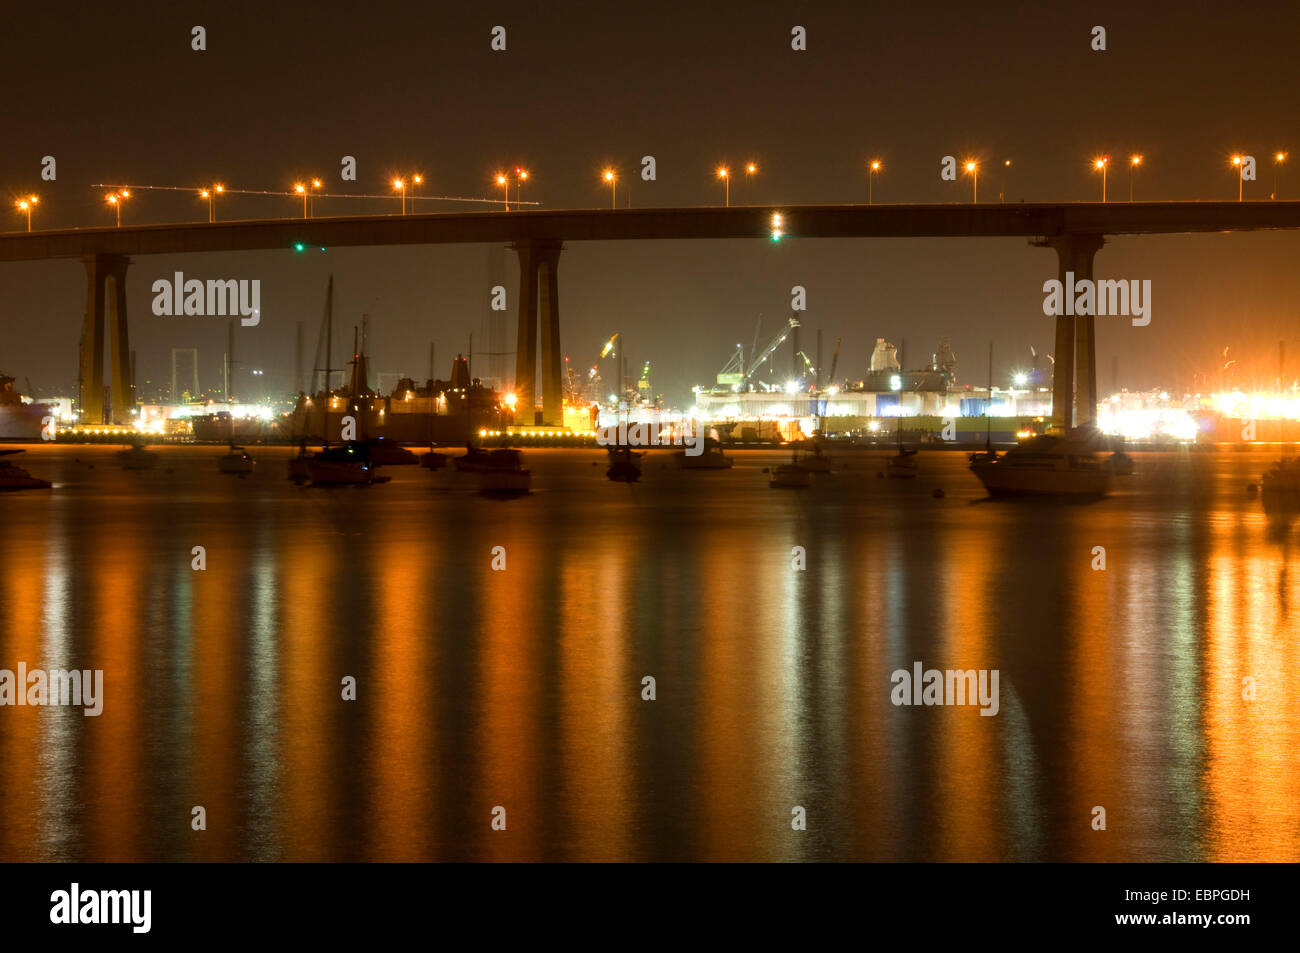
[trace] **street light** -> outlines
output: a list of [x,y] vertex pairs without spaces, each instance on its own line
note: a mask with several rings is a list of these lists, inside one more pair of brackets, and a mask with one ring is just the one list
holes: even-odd
[[215,195],[224,192],[224,186],[217,184],[209,188],[201,189],[198,194],[200,198],[205,199],[208,205],[209,217],[210,223],[215,221]]
[[496,183],[503,188],[504,204],[504,210],[508,212],[509,210],[508,197],[508,178],[503,174],[499,172],[496,176]]
[[1104,156],[1094,160],[1094,168],[1102,172],[1102,202],[1105,203],[1107,199],[1106,195],[1107,189],[1106,190],[1107,175],[1109,160],[1109,156]]
[[[418,187],[424,182],[421,174],[414,174],[411,179],[414,186]],[[413,189],[412,201],[411,202],[412,211],[414,212],[415,208],[415,200],[418,194],[418,189]]]
[[302,196],[303,204],[303,217],[305,220],[308,216],[308,193],[306,187],[300,183],[294,185],[294,191]]
[[400,191],[402,204],[401,211],[402,216],[406,214],[405,200],[406,198],[406,184],[404,180],[400,178],[393,179],[393,185],[394,189]]
[[528,179],[529,174],[528,171],[517,166],[515,171],[517,190],[517,205],[521,205],[522,201],[522,182]]
[[977,162],[973,160],[967,160],[965,163],[965,169],[973,178],[973,204],[977,203],[977,177],[978,169]]
[[122,190],[121,192],[115,193],[110,193],[107,197],[108,204],[114,208],[116,215],[116,227],[120,227],[121,223],[120,217],[122,205],[125,199],[129,198],[130,194],[128,190]]
[[882,169],[882,164],[880,160],[876,159],[869,162],[869,188],[868,205],[873,204],[873,184],[875,176]]
[[[311,189],[314,190],[322,188],[322,183],[320,179],[314,178],[311,183]],[[314,194],[309,191],[309,200],[310,215],[314,215]]]
[[1136,170],[1142,163],[1144,157],[1134,154],[1130,160],[1130,194],[1129,199],[1131,203],[1134,199],[1134,174]]
[[724,184],[724,195],[725,205],[729,208],[729,170],[725,167],[718,167],[717,174]]
[[611,190],[611,209],[615,209],[616,176],[613,170],[609,169],[605,169],[603,173],[603,179],[610,184]]
[[1002,182],[1002,189],[1000,193],[1000,201],[1005,203],[1006,197],[1006,193],[1007,171],[1011,165],[1011,160],[1004,160]]
[[1244,164],[1243,157],[1239,155],[1234,155],[1231,160],[1232,164],[1237,167],[1239,174],[1239,194],[1238,199],[1240,203],[1243,198]]
[[26,212],[27,220],[27,231],[31,232],[31,216],[33,207],[39,203],[39,198],[34,193],[26,198],[18,200],[16,207],[20,210]]
[[1274,156],[1275,165],[1274,172],[1274,188],[1272,197],[1275,201],[1278,197],[1279,189],[1279,171],[1281,166],[1285,161],[1287,157],[1287,153],[1279,151]]
[[757,174],[758,168],[757,164],[751,161],[746,164],[745,172],[747,181]]

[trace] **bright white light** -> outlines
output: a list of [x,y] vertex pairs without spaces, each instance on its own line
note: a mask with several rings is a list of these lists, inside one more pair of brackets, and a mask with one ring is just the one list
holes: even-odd
[[794,394],[798,392],[799,387],[797,381],[791,380],[785,385],[785,392],[788,394]]

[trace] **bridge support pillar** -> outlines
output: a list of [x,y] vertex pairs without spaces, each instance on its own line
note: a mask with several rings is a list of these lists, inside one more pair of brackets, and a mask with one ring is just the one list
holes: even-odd
[[102,254],[87,255],[83,260],[87,275],[87,302],[84,317],[80,359],[82,390],[80,397],[82,423],[99,424],[104,422],[104,338],[107,330],[110,346],[111,384],[111,422],[117,424],[130,423],[135,401],[130,365],[125,278],[130,259],[126,255]]
[[559,322],[558,264],[562,242],[549,240],[527,240],[514,243],[520,266],[520,275],[515,386],[516,392],[516,424],[529,426],[534,424],[537,394],[538,323],[541,319],[541,423],[546,426],[561,426],[563,422],[562,395],[562,367]]
[[[1063,433],[1086,425],[1095,425],[1097,402],[1095,336],[1095,318],[1091,315],[1056,315],[1052,420],[1053,428]],[[1093,257],[1105,245],[1102,235],[1070,233],[1050,239],[1045,243],[1058,253],[1058,278],[1066,295],[1071,287],[1066,274],[1072,274],[1074,283],[1093,279]]]

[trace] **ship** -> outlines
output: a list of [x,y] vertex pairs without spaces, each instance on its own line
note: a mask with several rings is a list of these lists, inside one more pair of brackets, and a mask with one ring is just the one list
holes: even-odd
[[40,441],[45,418],[53,415],[53,409],[47,405],[27,400],[14,388],[14,378],[0,374],[0,440],[27,441]]

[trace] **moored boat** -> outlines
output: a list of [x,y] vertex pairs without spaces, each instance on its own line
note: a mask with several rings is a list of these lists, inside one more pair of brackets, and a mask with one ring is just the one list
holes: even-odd
[[1285,458],[1277,461],[1261,476],[1261,488],[1263,493],[1271,495],[1294,495],[1300,498],[1300,459],[1289,459]]
[[416,465],[420,459],[411,451],[386,438],[376,437],[367,441],[370,462],[375,466]]
[[477,473],[481,492],[488,495],[521,495],[529,492],[531,484],[531,472],[525,468],[504,468],[486,469]]
[[716,443],[707,437],[701,453],[694,455],[689,454],[684,450],[677,453],[677,459],[681,469],[698,470],[726,469],[733,466],[733,459],[725,454]]
[[918,476],[919,468],[917,457],[918,451],[912,450],[901,450],[887,460],[887,475],[894,478],[914,478]]
[[444,468],[448,465],[448,456],[431,449],[420,458],[420,467],[431,470],[438,470]]
[[242,448],[231,443],[229,452],[218,459],[218,468],[220,473],[244,476],[254,471],[257,462]]
[[1061,496],[1087,498],[1103,497],[1110,490],[1113,475],[1110,466],[1099,454],[1089,449],[1087,444],[1054,435],[1045,435],[1029,443],[1009,450],[996,459],[973,462],[970,468],[992,496]]
[[640,460],[645,454],[633,451],[627,447],[611,446],[608,450],[608,457],[609,463],[606,473],[608,480],[619,482],[634,482],[638,480],[642,472]]
[[[51,483],[32,476],[28,471],[7,460],[0,460],[0,491],[13,491],[27,489],[48,489],[52,487]],[[7,456],[25,452],[21,450],[2,450],[0,455]]]
[[814,476],[814,471],[805,468],[796,463],[779,465],[772,469],[769,484],[770,488],[807,488],[813,486]]
[[323,449],[307,459],[306,467],[311,484],[317,486],[369,485],[381,480],[376,477],[365,444],[350,443],[342,446]]
[[140,444],[134,444],[118,452],[117,456],[123,469],[138,470],[151,469],[157,466],[158,459],[157,454],[148,450]]
[[820,446],[814,446],[812,452],[800,457],[797,452],[792,465],[800,468],[811,473],[830,473],[832,469],[831,458],[823,453]]

